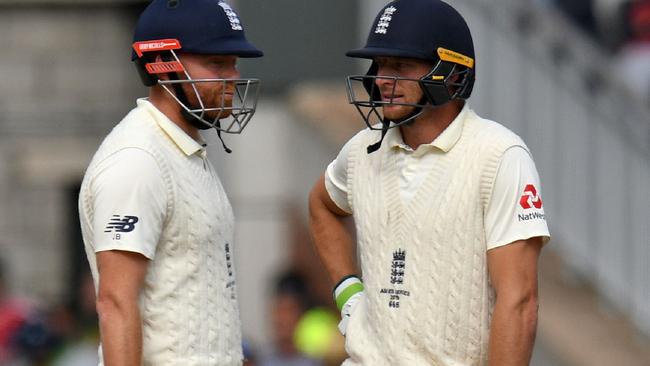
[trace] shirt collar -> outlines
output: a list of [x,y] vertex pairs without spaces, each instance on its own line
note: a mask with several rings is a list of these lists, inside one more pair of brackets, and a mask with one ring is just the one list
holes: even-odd
[[203,152],[205,144],[202,140],[197,142],[180,128],[177,124],[172,121],[152,104],[147,98],[142,98],[137,100],[138,107],[144,108],[149,112],[156,122],[165,132],[169,137],[186,156],[190,156],[199,152]]
[[[424,152],[429,151],[435,148],[444,152],[450,151],[460,138],[464,126],[464,122],[469,108],[466,102],[465,104],[459,113],[444,131],[430,143],[419,146],[416,151],[422,150]],[[394,148],[398,148],[407,151],[414,151],[411,147],[405,144],[402,138],[399,128],[391,128],[387,133],[385,139],[389,147]]]

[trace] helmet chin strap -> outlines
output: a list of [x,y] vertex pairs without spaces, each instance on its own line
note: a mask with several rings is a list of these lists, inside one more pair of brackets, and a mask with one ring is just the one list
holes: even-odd
[[[375,143],[368,146],[367,149],[367,153],[370,154],[376,151],[380,148],[382,143],[389,128],[391,122],[393,122],[397,125],[411,123],[424,111],[423,107],[416,107],[413,112],[405,117],[395,121],[388,120],[387,118],[382,118],[382,127],[380,140]],[[427,99],[423,96],[418,104],[423,104],[427,103]]]
[[367,154],[370,154],[376,151],[380,148],[382,143],[389,128],[391,121],[385,118],[383,118],[381,123],[382,123],[381,137],[379,141],[375,143],[368,146],[367,147]]
[[[215,128],[218,136],[226,153],[230,154],[233,151],[227,147],[221,135],[221,129],[220,131],[221,123],[219,119],[215,123],[216,128],[210,126],[203,122],[197,117],[193,114],[187,111],[185,108],[181,107],[181,114],[185,120],[191,124],[194,127],[200,130],[206,130],[211,128]],[[176,96],[181,103],[191,109],[195,109],[194,106],[190,106],[187,96],[180,83],[173,83],[172,86],[176,95]],[[179,80],[178,74],[174,73],[168,73],[170,80]]]

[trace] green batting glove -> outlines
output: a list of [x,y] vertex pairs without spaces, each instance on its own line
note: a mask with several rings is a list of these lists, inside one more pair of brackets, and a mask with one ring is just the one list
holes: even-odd
[[341,334],[345,335],[350,317],[355,307],[364,295],[364,286],[359,277],[352,275],[343,278],[334,289],[334,296],[337,307],[341,312],[341,320],[338,326]]

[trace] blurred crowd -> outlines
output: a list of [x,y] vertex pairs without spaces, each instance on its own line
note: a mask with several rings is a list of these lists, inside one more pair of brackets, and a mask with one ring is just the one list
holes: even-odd
[[244,366],[327,366],[340,365],[346,357],[344,346],[344,338],[340,335],[337,326],[340,315],[327,305],[317,303],[314,296],[310,292],[306,279],[296,271],[292,270],[281,274],[275,282],[268,310],[271,332],[270,336],[272,344],[270,349],[258,354],[245,345],[244,352],[247,359]]
[[544,5],[556,7],[564,13],[608,52],[612,54],[614,60],[615,74],[619,75],[628,88],[650,107],[650,0],[535,0]]
[[[90,274],[84,274],[76,298],[69,304],[62,304],[44,310],[30,301],[11,296],[6,290],[4,269],[0,265],[0,366],[93,366],[98,364],[97,348],[99,341],[98,323],[96,318],[94,289]],[[345,358],[344,341],[337,328],[339,314],[328,304],[320,304],[311,293],[304,276],[292,270],[280,274],[273,284],[269,284],[273,290],[269,300],[267,317],[270,328],[270,344],[265,347],[255,346],[245,341],[243,345],[246,366],[321,366],[340,365]]]
[[9,292],[6,281],[7,275],[5,267],[0,264],[0,365],[5,366],[49,365],[56,366],[88,366],[97,364],[97,346],[99,338],[94,300],[94,289],[90,274],[83,275],[75,295],[69,303],[55,305],[46,309],[28,300],[12,296]]

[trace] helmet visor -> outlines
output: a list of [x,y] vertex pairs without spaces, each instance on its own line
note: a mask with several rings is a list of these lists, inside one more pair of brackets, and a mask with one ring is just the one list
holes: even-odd
[[[185,111],[191,114],[207,128],[214,128],[224,133],[237,134],[241,133],[255,113],[261,84],[260,79],[201,79],[179,80],[160,80],[159,84],[178,102]],[[173,91],[172,84],[188,84],[192,90],[188,96],[190,102],[186,103],[177,98]]]
[[[415,102],[406,102],[402,95],[397,95],[396,90],[397,83],[415,83],[420,84],[422,80],[391,76],[361,75],[353,75],[347,77],[347,90],[348,100],[350,104],[354,105],[368,127],[373,130],[380,130],[384,127],[380,124],[389,116],[385,116],[384,108],[391,106],[399,106],[406,107],[403,118],[390,119],[389,129],[412,121],[420,115],[423,109],[431,106],[423,97]],[[387,89],[380,90],[378,83],[385,83],[393,86]]]

